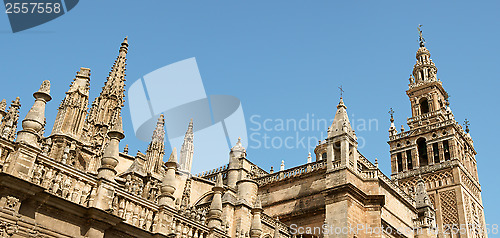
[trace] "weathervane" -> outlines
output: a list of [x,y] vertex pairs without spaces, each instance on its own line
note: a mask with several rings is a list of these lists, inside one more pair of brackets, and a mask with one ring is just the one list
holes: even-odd
[[470,126],[468,119],[465,119],[464,124],[466,128],[465,130],[468,134],[470,130],[469,129],[469,124]]
[[421,28],[423,25],[419,24],[418,28],[419,34],[419,39],[420,47],[424,47],[425,45],[425,38],[424,40]]
[[344,92],[342,85],[339,87],[338,87],[340,91],[340,95],[342,99],[343,96],[343,92]]

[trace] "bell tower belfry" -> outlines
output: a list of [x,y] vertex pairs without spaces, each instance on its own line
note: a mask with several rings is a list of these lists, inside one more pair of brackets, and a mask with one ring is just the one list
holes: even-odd
[[389,142],[390,147],[392,179],[400,185],[402,189],[412,196],[416,196],[419,180],[423,180],[433,206],[436,212],[436,223],[441,237],[487,237],[485,230],[484,209],[482,204],[481,193],[477,170],[476,152],[469,131],[467,121],[465,130],[456,120],[450,108],[449,97],[443,86],[442,82],[437,76],[437,67],[431,59],[419,26],[419,48],[416,54],[416,62],[409,80],[409,88],[406,92],[411,104],[411,117],[407,119],[408,131],[402,126],[400,132],[396,128],[392,115],[394,112],[391,108],[391,125],[389,131]]

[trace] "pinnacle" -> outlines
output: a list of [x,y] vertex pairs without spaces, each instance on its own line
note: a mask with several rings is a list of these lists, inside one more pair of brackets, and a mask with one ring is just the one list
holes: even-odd
[[168,161],[167,162],[173,163],[177,163],[177,151],[176,147],[174,147]]

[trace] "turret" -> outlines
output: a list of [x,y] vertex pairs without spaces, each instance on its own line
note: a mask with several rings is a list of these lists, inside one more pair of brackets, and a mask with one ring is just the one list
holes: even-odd
[[50,81],[45,80],[41,85],[39,90],[33,94],[35,101],[31,109],[30,109],[22,123],[23,130],[19,131],[17,141],[23,143],[39,148],[39,141],[43,134],[45,123],[45,109],[46,103],[51,100],[50,91]]
[[230,154],[230,158],[229,162],[228,171],[227,185],[232,188],[236,188],[236,184],[239,179],[240,179],[241,159],[246,158],[246,150],[243,146],[241,142],[241,138],[238,138],[238,141],[235,146],[231,148]]

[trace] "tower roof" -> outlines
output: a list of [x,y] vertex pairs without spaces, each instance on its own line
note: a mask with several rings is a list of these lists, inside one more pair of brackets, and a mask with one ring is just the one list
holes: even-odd
[[338,105],[337,106],[337,110],[332,124],[330,128],[329,127],[328,138],[333,137],[346,133],[352,136],[355,136],[354,132],[351,127],[347,112],[347,108],[344,103],[343,98],[341,97]]

